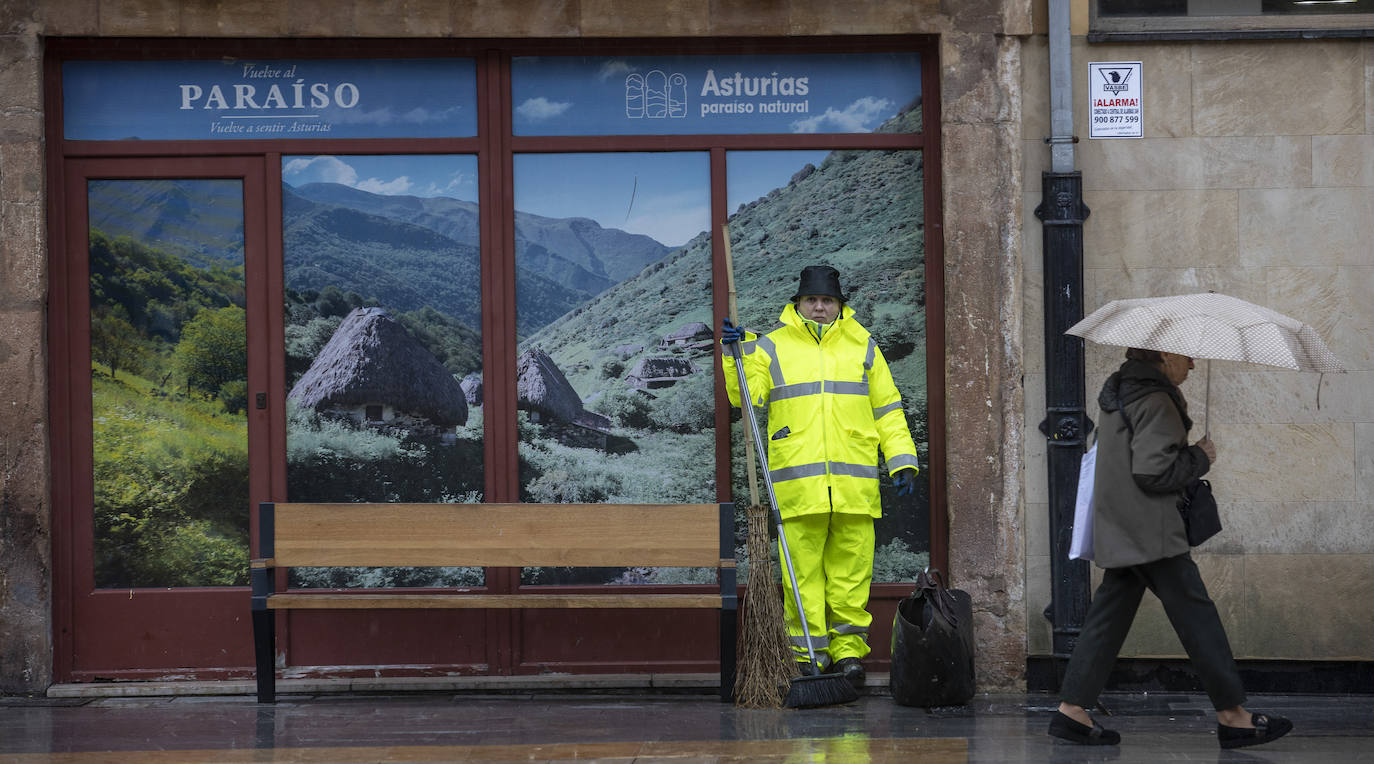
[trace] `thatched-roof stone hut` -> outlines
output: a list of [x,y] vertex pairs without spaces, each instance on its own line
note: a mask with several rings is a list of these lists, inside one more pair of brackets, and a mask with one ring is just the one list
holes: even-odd
[[466,376],[460,383],[466,401],[469,406],[478,406],[482,405],[484,388],[482,375],[478,372],[473,372]]
[[672,357],[648,357],[638,361],[625,378],[626,384],[633,388],[642,390],[662,388],[671,386],[681,379],[697,372],[697,367],[688,359]]
[[437,359],[381,308],[358,308],[348,314],[307,371],[290,391],[287,399],[300,406],[351,417],[357,421],[380,423],[419,419],[443,429],[461,425],[467,422],[468,406],[459,384]]
[[663,337],[659,345],[660,348],[682,347],[691,346],[704,342],[708,343],[714,339],[714,334],[710,326],[701,322],[692,322],[684,325],[673,332]]
[[604,448],[606,435],[612,423],[606,416],[585,410],[581,399],[551,357],[541,349],[533,348],[521,354],[517,360],[517,408],[529,412],[532,420],[552,428],[556,437],[567,444],[588,447]]
[[551,357],[541,349],[533,348],[522,353],[517,360],[517,408],[533,412],[558,421],[571,422],[583,408],[580,397]]

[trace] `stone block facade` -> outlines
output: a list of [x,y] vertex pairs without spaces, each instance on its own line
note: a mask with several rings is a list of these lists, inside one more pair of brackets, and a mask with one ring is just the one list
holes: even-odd
[[884,0],[845,4],[814,0],[773,0],[745,3],[716,0],[330,0],[183,2],[172,0],[13,0],[0,5],[0,315],[0,409],[4,424],[0,468],[0,691],[41,692],[52,680],[52,585],[46,390],[48,243],[44,156],[43,45],[49,37],[234,38],[585,38],[887,35],[940,35],[942,124],[926,128],[941,133],[945,227],[948,423],[947,485],[952,578],[972,594],[978,613],[980,687],[987,690],[1020,686],[1026,650],[1022,494],[1022,270],[1020,266],[1022,225],[1021,40],[1031,34],[1032,0],[966,0],[956,3]]
[[[51,37],[244,38],[493,38],[772,37],[907,34],[940,36],[940,130],[944,225],[947,425],[946,473],[952,576],[976,602],[981,689],[1019,687],[1027,656],[1050,653],[1050,627],[1041,614],[1050,594],[1045,443],[1034,425],[1044,418],[1044,350],[1039,177],[1048,168],[1049,100],[1045,0],[892,1],[837,4],[814,0],[647,0],[475,0],[333,1],[11,0],[0,9],[0,445],[0,691],[40,691],[52,681],[52,590],[46,298],[49,274],[42,65],[44,40]],[[1201,367],[1184,387],[1198,420],[1209,422],[1221,454],[1214,478],[1227,530],[1196,552],[1240,658],[1370,659],[1363,621],[1374,607],[1366,582],[1374,570],[1374,396],[1370,396],[1374,267],[1374,43],[1355,39],[1220,42],[1087,43],[1087,3],[1074,2],[1075,132],[1087,134],[1086,64],[1090,61],[1141,61],[1144,75],[1144,138],[1076,144],[1090,218],[1084,227],[1086,309],[1116,298],[1215,290],[1271,306],[1314,325],[1352,371],[1325,376],[1214,362],[1209,412]],[[1123,656],[1180,656],[1182,651],[1157,605],[1148,599]],[[1088,401],[1120,359],[1119,349],[1087,347]]]
[[[1347,374],[1305,374],[1236,363],[1212,362],[1210,408],[1205,403],[1205,365],[1201,362],[1183,387],[1196,422],[1209,424],[1220,455],[1211,479],[1219,499],[1225,531],[1194,552],[1240,659],[1367,660],[1372,656],[1363,625],[1374,607],[1366,582],[1374,565],[1374,513],[1370,513],[1371,418],[1374,400],[1366,391],[1371,368],[1371,275],[1374,271],[1370,106],[1374,85],[1370,43],[1353,39],[1088,44],[1085,12],[1076,19],[1072,45],[1078,168],[1083,174],[1085,202],[1092,212],[1084,228],[1086,312],[1114,299],[1216,290],[1268,306],[1313,325],[1350,370]],[[1040,614],[1050,597],[1044,440],[1028,435],[1025,446],[1027,591],[1026,602],[1030,655],[1051,653],[1051,627]],[[1125,140],[1088,140],[1087,62],[1142,61],[1144,138]],[[1023,211],[1025,423],[1039,422],[1045,414],[1040,225]],[[1047,41],[1038,35],[1026,41],[1022,85],[1025,212],[1039,204],[1038,178],[1048,167]],[[1184,654],[1157,601],[1148,597],[1122,656],[1179,658]],[[1096,392],[1121,360],[1121,349],[1087,346],[1088,414],[1096,419]]]
[[[399,3],[307,0],[183,3],[166,0],[12,0],[0,10],[0,433],[0,691],[41,691],[52,679],[52,587],[47,416],[47,314],[48,246],[42,57],[47,37],[250,38],[489,38],[771,37],[900,34],[939,35],[945,264],[947,489],[952,575],[976,602],[982,689],[1018,687],[1027,656],[1050,653],[1050,628],[1041,614],[1050,592],[1044,440],[1034,427],[1045,416],[1040,225],[1031,212],[1040,203],[1039,174],[1048,168],[1049,105],[1044,0],[1002,0],[835,3],[795,0],[737,3],[720,0],[409,0]],[[1353,39],[1218,42],[1086,43],[1086,3],[1073,4],[1076,132],[1087,134],[1087,61],[1141,61],[1144,75],[1144,138],[1081,142],[1076,150],[1091,216],[1085,226],[1085,298],[1088,311],[1112,299],[1213,289],[1271,306],[1316,326],[1351,372],[1320,376],[1225,363],[1212,363],[1210,410],[1203,402],[1203,367],[1184,385],[1198,420],[1209,422],[1222,455],[1214,477],[1227,530],[1196,552],[1240,658],[1370,659],[1363,621],[1374,607],[1366,582],[1374,568],[1374,396],[1370,396],[1374,274],[1374,43]],[[1148,600],[1123,656],[1180,656],[1181,650],[1157,605]],[[1088,400],[1121,358],[1117,349],[1088,346]]]

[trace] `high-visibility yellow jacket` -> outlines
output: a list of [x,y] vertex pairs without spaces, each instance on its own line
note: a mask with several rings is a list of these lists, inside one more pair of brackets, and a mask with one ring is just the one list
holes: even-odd
[[[784,518],[830,511],[881,517],[878,472],[880,447],[890,475],[903,468],[917,468],[917,452],[902,409],[901,398],[882,353],[866,328],[853,319],[854,311],[847,305],[819,339],[790,303],[780,315],[781,325],[760,337],[749,333],[741,348],[749,390],[757,406],[767,405],[768,466],[780,512]],[[724,375],[731,405],[740,405],[740,392],[733,356],[724,354]]]

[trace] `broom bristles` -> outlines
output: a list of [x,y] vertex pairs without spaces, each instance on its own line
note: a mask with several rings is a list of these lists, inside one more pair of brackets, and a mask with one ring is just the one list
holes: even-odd
[[847,703],[857,700],[858,692],[842,674],[823,674],[820,675],[800,677],[792,680],[784,705],[788,708],[807,708]]
[[773,544],[770,534],[770,515],[765,507],[755,504],[746,509],[748,533],[746,552],[749,563],[739,653],[740,657],[734,694],[736,705],[748,708],[782,708],[792,679],[800,674],[786,632],[780,589],[773,576],[772,554]]

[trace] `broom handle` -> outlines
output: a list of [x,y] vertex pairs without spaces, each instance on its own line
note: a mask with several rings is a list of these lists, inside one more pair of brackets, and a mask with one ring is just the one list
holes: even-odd
[[816,659],[799,589],[792,562],[781,515],[778,507],[759,428],[753,407],[753,400],[748,388],[740,347],[738,342],[728,344],[735,363],[741,398],[741,407],[747,419],[767,491],[771,513],[778,530],[779,539],[782,549],[782,556],[792,588],[809,658],[813,667],[820,669]]
[[[739,326],[739,320],[737,306],[737,296],[733,273],[729,228],[728,223],[722,225],[728,297],[728,310],[730,319],[735,326]],[[755,465],[753,451],[753,441],[746,437],[745,444],[749,491],[751,506],[759,504],[758,480]]]

